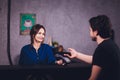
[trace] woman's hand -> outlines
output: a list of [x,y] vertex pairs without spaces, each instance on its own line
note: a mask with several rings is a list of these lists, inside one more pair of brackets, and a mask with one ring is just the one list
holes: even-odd
[[58,59],[55,63],[59,65],[63,65],[63,60],[61,58],[59,61]]

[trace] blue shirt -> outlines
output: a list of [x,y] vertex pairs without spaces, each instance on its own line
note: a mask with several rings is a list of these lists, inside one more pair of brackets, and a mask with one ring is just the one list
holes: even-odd
[[56,60],[53,54],[52,47],[48,46],[50,45],[45,44],[41,44],[40,48],[39,48],[37,52],[36,49],[32,46],[34,45],[29,44],[27,45],[25,45],[21,50],[19,62],[20,65],[28,65],[43,64],[54,64]]

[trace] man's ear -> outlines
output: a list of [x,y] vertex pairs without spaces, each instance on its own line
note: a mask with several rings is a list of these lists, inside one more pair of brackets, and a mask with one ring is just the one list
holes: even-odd
[[98,30],[94,31],[94,35],[98,36],[96,35],[98,35],[98,31],[96,31]]

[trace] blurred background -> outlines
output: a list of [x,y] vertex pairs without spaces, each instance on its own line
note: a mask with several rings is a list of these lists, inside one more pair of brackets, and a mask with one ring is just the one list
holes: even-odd
[[89,35],[89,23],[88,21],[91,17],[104,14],[110,17],[113,26],[112,28],[114,29],[115,33],[115,41],[118,45],[120,48],[120,36],[119,38],[120,30],[120,15],[119,17],[120,11],[120,0],[0,0],[0,65],[9,65],[10,63],[8,56],[11,57],[11,60],[14,65],[16,65],[19,59],[20,51],[23,46],[30,43],[30,36],[28,35],[20,35],[20,14],[35,14],[36,16],[36,24],[40,24],[44,25],[47,31],[46,38],[45,37],[45,42],[46,44],[50,36],[51,38],[51,40],[54,41],[58,42],[61,45],[63,45],[66,51],[70,47],[74,48],[78,51],[80,51],[90,55],[93,55],[95,49],[97,45],[96,43],[92,41]]

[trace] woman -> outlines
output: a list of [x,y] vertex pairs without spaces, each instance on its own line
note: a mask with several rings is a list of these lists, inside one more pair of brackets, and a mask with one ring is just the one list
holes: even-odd
[[31,42],[31,44],[25,45],[21,50],[20,58],[19,63],[21,65],[29,65],[44,64],[60,64],[58,65],[62,64],[62,60],[56,61],[56,60],[53,54],[52,47],[51,47],[48,45],[44,43],[43,44],[46,32],[46,30],[42,25],[38,24],[37,24],[33,26],[30,32]]

